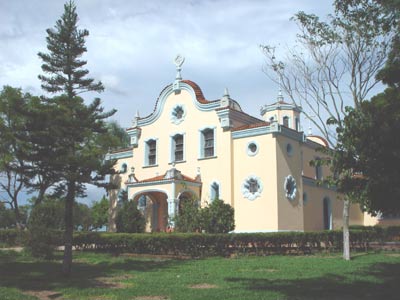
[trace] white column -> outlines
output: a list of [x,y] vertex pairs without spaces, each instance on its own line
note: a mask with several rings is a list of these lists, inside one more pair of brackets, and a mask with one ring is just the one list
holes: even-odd
[[176,193],[175,188],[176,190],[176,186],[174,181],[173,180],[170,196],[167,201],[168,203],[168,222],[170,226],[174,227],[174,219],[176,211],[176,205],[177,201],[175,193]]

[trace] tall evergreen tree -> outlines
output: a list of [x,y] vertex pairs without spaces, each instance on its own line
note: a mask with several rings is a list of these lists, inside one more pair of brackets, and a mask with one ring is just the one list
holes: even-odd
[[53,167],[60,171],[62,180],[57,189],[65,192],[65,245],[62,270],[65,275],[71,274],[72,259],[73,213],[74,202],[77,195],[84,196],[85,188],[85,183],[93,183],[92,174],[99,172],[103,174],[105,169],[110,166],[103,166],[103,158],[109,146],[98,142],[108,140],[101,137],[108,132],[104,120],[115,113],[115,110],[104,112],[100,101],[97,97],[90,105],[85,105],[84,100],[76,95],[90,91],[100,92],[104,90],[103,84],[87,77],[89,71],[83,68],[87,62],[80,57],[87,51],[85,44],[85,39],[90,32],[77,29],[78,16],[76,10],[76,6],[72,0],[64,4],[64,13],[56,23],[55,28],[47,30],[47,45],[48,53],[38,53],[39,57],[43,60],[42,69],[45,75],[39,75],[44,90],[50,93],[57,93],[62,95],[47,100],[47,105],[56,107],[57,113],[52,119],[53,133],[56,137],[52,145],[57,149],[59,158],[57,163]]

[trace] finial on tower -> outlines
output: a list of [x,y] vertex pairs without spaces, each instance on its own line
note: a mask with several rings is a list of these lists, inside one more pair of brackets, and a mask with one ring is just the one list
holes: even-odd
[[185,57],[178,53],[174,60],[174,64],[176,65],[177,74],[176,76],[176,80],[182,80],[181,72],[181,68],[185,60]]
[[228,90],[228,88],[225,88],[224,93],[221,99],[220,103],[220,107],[226,107],[230,105],[230,96]]
[[185,60],[184,56],[183,56],[179,54],[175,57],[174,62],[177,72],[175,80],[173,84],[173,89],[175,93],[180,93],[180,81],[182,80],[181,71],[182,68],[181,68]]
[[134,119],[132,121],[132,127],[137,127],[138,125],[138,120],[140,119],[139,112],[137,109]]

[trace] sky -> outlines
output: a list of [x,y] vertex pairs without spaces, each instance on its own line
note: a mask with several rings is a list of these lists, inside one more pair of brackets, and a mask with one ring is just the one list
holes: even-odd
[[[289,19],[299,10],[324,16],[332,11],[332,1],[300,0],[168,0],[76,0],[79,28],[89,30],[90,34],[86,41],[87,51],[83,58],[88,62],[86,67],[90,72],[90,77],[103,81],[105,88],[104,93],[81,95],[89,102],[95,97],[100,97],[106,110],[114,108],[118,111],[112,118],[123,127],[129,127],[137,110],[142,117],[151,114],[160,91],[175,80],[176,70],[173,61],[178,53],[186,58],[181,72],[183,78],[196,82],[201,88],[206,99],[213,100],[221,97],[227,87],[231,98],[237,100],[246,113],[259,117],[260,106],[276,102],[278,87],[263,71],[264,57],[258,45],[273,45],[281,49],[294,44],[298,30],[297,25]],[[7,85],[19,88],[34,95],[44,94],[40,87],[41,61],[37,53],[46,51],[46,29],[54,27],[56,21],[62,15],[64,0],[0,0],[0,87]],[[104,192],[89,187],[89,201],[99,199]]]

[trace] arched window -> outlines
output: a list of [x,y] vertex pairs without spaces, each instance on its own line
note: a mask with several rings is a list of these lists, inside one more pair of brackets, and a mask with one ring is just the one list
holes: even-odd
[[184,139],[182,134],[176,134],[173,138],[173,161],[179,162],[184,160]]
[[216,154],[213,153],[215,152],[214,145],[214,129],[208,128],[201,131],[201,157],[203,158],[212,157]]
[[323,220],[324,230],[331,230],[332,228],[332,215],[331,202],[329,198],[327,197],[326,196],[323,200]]
[[220,193],[220,187],[218,183],[217,182],[213,182],[211,185],[210,194],[210,200],[212,201],[216,199],[219,199]]
[[283,119],[283,126],[288,127],[289,127],[289,117],[288,116],[284,116]]
[[127,164],[125,163],[123,163],[120,168],[120,173],[126,173],[127,171]]
[[156,165],[157,157],[157,144],[156,140],[152,139],[146,142],[146,165],[149,166]]

